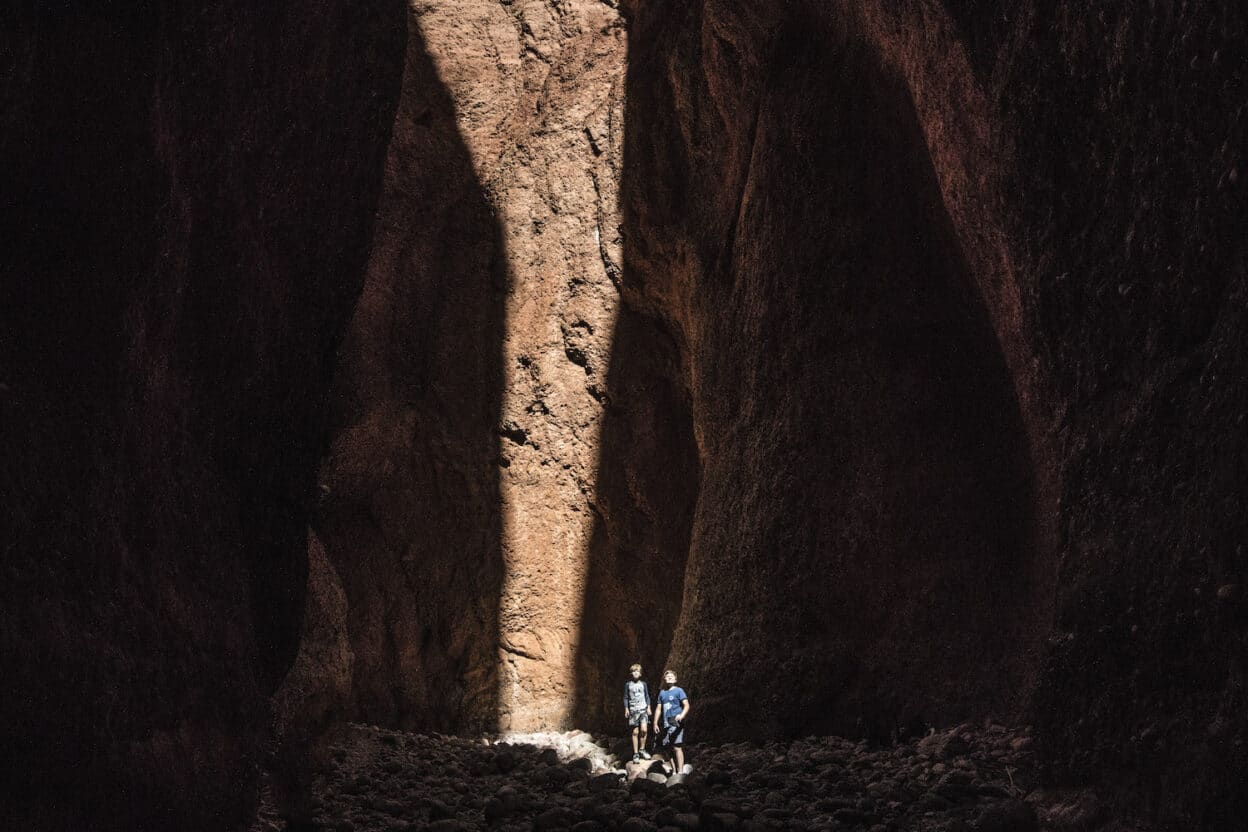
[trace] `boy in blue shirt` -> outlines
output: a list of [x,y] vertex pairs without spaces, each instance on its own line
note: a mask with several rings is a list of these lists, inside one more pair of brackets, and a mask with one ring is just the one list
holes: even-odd
[[654,714],[654,727],[660,748],[674,750],[676,765],[675,773],[686,774],[683,754],[684,734],[684,722],[690,709],[690,704],[686,692],[676,685],[677,677],[673,670],[666,669],[663,676],[664,688],[660,692]]
[[650,759],[651,755],[645,749],[648,718],[652,702],[647,683],[641,679],[642,665],[634,663],[630,668],[631,678],[626,681],[624,688],[624,701],[625,717],[632,730],[633,761],[643,759]]

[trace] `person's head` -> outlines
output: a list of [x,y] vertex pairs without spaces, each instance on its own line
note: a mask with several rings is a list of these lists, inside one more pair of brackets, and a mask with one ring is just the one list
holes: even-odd
[[664,685],[672,686],[677,683],[677,675],[675,671],[669,668],[664,671],[663,678]]
[[630,668],[630,674],[634,680],[640,680],[642,673],[642,666],[637,663],[633,663]]

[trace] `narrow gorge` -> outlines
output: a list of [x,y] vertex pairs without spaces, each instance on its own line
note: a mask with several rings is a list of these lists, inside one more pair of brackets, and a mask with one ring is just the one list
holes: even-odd
[[[0,734],[6,753],[0,826],[36,830],[505,829],[1232,830],[1248,812],[1248,559],[1248,312],[1246,11],[1216,3],[899,0],[885,3],[739,0],[329,0],[191,9],[154,0],[132,8],[19,4],[0,33],[0,275],[0,427],[4,584],[0,613]],[[691,698],[689,773],[629,768],[619,691],[634,661],[655,687],[670,666]]]

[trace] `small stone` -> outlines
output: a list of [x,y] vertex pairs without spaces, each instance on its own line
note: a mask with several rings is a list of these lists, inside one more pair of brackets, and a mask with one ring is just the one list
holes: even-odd
[[706,816],[705,828],[710,832],[730,832],[739,828],[741,822],[739,817],[735,814],[726,812],[716,812]]
[[472,827],[468,824],[462,821],[455,819],[442,819],[431,823],[425,827],[429,832],[471,832]]
[[724,797],[715,797],[704,800],[701,805],[702,812],[711,814],[720,813],[740,815],[742,811],[740,802]]
[[539,814],[535,820],[535,829],[542,830],[565,829],[576,823],[579,817],[576,812],[565,807],[553,807]]
[[454,818],[456,814],[454,810],[445,803],[439,800],[430,798],[426,800],[425,803],[429,813],[430,820],[437,820]]
[[1018,800],[1009,800],[989,804],[983,808],[973,828],[977,832],[1036,832],[1039,828],[1038,820],[1034,809],[1028,804]]
[[665,787],[662,783],[652,780],[648,777],[640,777],[634,780],[631,785],[631,790],[633,794],[653,795],[661,794],[665,791]]
[[597,793],[621,787],[623,784],[623,780],[620,775],[613,773],[604,773],[596,776],[589,780],[588,785],[591,792]]
[[[656,832],[658,827],[649,821],[642,818],[634,817],[630,817],[622,823],[619,827],[620,832]],[[637,781],[641,783],[646,781]]]
[[497,754],[494,760],[495,766],[500,773],[505,774],[513,770],[517,764],[517,760],[516,755],[509,750],[503,750]]
[[854,809],[843,808],[837,810],[833,813],[833,817],[839,822],[851,826],[865,826],[874,821],[874,818],[864,812]]

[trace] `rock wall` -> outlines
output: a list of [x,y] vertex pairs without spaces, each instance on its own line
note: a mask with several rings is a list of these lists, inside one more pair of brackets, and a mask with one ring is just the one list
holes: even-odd
[[638,12],[631,32],[625,160],[626,291],[635,304],[665,309],[685,344],[694,428],[703,467],[672,663],[700,693],[699,708],[710,733],[772,735],[817,730],[863,733],[918,719],[946,722],[977,714],[1015,715],[1039,635],[1047,582],[1036,564],[1037,510],[1028,436],[1006,362],[947,211],[904,79],[867,46],[820,13],[769,14],[755,31],[728,6],[694,4],[679,12]]
[[321,470],[324,494],[316,525],[348,595],[355,665],[352,713],[385,724],[453,729],[568,727],[572,706],[576,648],[580,635],[587,552],[595,526],[595,473],[616,307],[620,241],[616,213],[624,43],[621,20],[611,4],[586,0],[476,0],[413,4],[405,81],[386,168],[386,183],[365,290],[338,361],[334,445]]
[[1101,783],[1143,820],[1225,828],[1244,810],[1235,785],[1244,775],[1244,517],[1246,377],[1244,193],[1245,70],[1233,47],[1248,31],[1245,13],[1215,4],[1077,6],[1028,3],[767,4],[741,0],[670,4],[631,3],[624,162],[625,304],[667,320],[682,351],[702,471],[673,659],[699,699],[705,734],[858,729],[989,714],[1035,718],[1039,750],[1054,781]]
[[[1231,5],[900,0],[884,3],[477,0],[343,8],[326,1],[306,8],[20,12],[5,30],[0,145],[5,273],[14,287],[0,329],[5,585],[0,612],[6,822],[38,828],[222,828],[246,818],[273,691],[282,735],[302,736],[346,717],[424,729],[614,727],[619,682],[629,662],[675,665],[693,698],[699,739],[837,732],[882,735],[984,715],[1035,722],[1036,747],[1051,782],[1098,784],[1146,823],[1226,828],[1245,811],[1245,438],[1248,397],[1244,210],[1246,13]],[[313,604],[302,608],[309,549]]]
[[5,747],[0,826],[37,829],[228,829],[249,820],[255,799],[257,758],[267,730],[267,700],[294,659],[302,617],[307,525],[334,349],[360,288],[402,64],[402,7],[388,2],[349,4],[327,1],[301,5],[226,3],[201,12],[157,3],[90,9],[81,4],[19,4],[4,14],[0,92],[0,266],[6,297],[0,308],[0,557],[5,569],[0,591],[0,745]]

